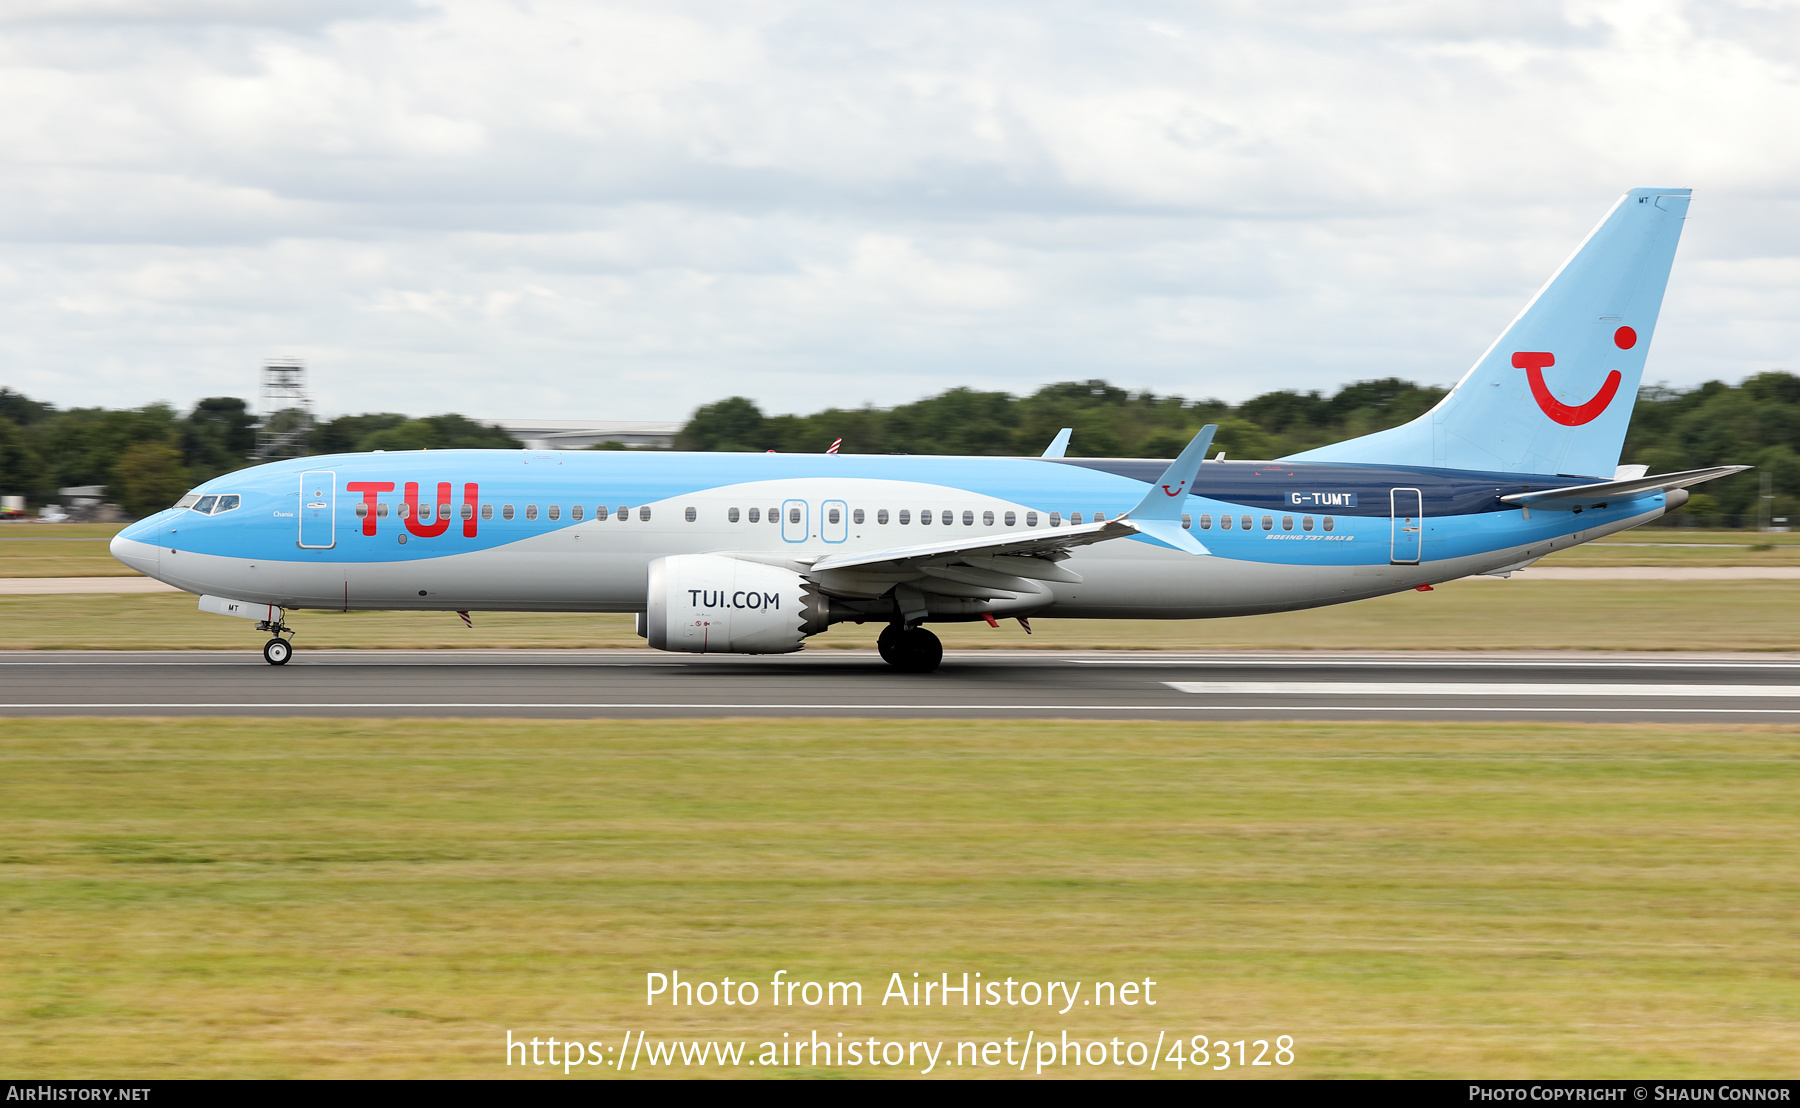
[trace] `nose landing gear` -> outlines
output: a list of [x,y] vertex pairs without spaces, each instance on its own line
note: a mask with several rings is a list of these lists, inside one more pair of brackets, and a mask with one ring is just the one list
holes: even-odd
[[[263,655],[268,664],[277,666],[284,665],[290,660],[293,654],[291,639],[294,632],[281,621],[258,621],[256,629],[272,632],[272,637],[263,646]],[[287,639],[282,638],[283,634],[289,635]]]
[[907,628],[897,624],[891,624],[878,635],[877,645],[881,658],[901,672],[914,673],[929,673],[938,668],[942,661],[943,651],[941,642],[936,635],[922,627]]

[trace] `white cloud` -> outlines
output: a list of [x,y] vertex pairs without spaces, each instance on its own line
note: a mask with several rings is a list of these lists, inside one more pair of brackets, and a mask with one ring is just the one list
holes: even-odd
[[1698,191],[1649,374],[1680,385],[1800,363],[1800,73],[1800,11],[1792,2],[1101,4],[599,3],[584,0],[246,3],[239,0],[19,0],[0,19],[0,380],[62,404],[130,404],[250,391],[262,356],[303,354],[325,409],[680,417],[701,401],[744,392],[779,410],[908,399],[959,383],[1023,391],[1052,380],[1101,376],[1129,386],[1239,399],[1273,387],[1325,388],[1372,375],[1452,382],[1621,191],[1636,185],[1692,185]]

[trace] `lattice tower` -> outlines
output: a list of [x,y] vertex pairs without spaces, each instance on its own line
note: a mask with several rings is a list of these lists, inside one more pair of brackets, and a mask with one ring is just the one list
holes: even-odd
[[261,371],[261,398],[256,449],[256,460],[298,456],[304,452],[305,440],[314,423],[311,401],[306,388],[304,363],[294,359],[280,359],[266,362]]

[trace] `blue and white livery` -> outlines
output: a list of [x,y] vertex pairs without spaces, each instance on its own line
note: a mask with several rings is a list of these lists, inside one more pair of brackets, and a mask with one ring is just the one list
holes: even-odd
[[250,619],[272,634],[264,656],[277,665],[292,656],[287,614],[301,608],[633,612],[650,646],[682,652],[790,653],[837,622],[882,622],[881,654],[901,670],[930,671],[942,656],[927,623],[1033,617],[1190,619],[1287,611],[1372,597],[1474,574],[1507,574],[1557,550],[1647,522],[1686,502],[1685,487],[1743,469],[1735,466],[1654,476],[1617,463],[1690,196],[1687,189],[1638,189],[1626,194],[1453,390],[1430,412],[1400,427],[1275,461],[1209,460],[1210,426],[1174,462],[1064,458],[1065,435],[1039,458],[459,450],[335,455],[271,463],[215,479],[118,535],[111,550],[126,565],[200,596],[201,609]]

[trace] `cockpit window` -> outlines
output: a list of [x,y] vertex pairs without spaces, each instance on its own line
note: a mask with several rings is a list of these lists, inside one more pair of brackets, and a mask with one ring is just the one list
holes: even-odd
[[241,498],[238,494],[218,494],[202,495],[195,493],[188,493],[173,506],[177,509],[188,509],[201,514],[219,514],[240,508]]

